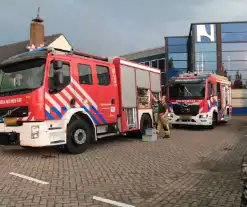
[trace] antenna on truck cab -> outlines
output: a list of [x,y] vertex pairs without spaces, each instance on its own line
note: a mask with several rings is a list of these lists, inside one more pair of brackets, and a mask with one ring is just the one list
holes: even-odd
[[80,51],[78,51],[72,50],[71,53],[72,54],[80,56],[94,59],[108,62],[108,58],[98,56],[89,54],[88,53],[84,53]]

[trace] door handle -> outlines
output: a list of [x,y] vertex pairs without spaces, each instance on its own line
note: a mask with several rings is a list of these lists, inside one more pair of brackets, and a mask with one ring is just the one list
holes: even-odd
[[111,104],[115,104],[115,100],[114,97],[111,101]]
[[70,101],[70,105],[75,105],[75,99],[73,97]]

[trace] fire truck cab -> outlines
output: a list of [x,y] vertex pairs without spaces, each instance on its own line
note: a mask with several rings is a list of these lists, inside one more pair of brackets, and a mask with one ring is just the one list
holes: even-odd
[[34,147],[57,146],[64,151],[75,154],[84,152],[87,148],[90,142],[95,142],[100,138],[112,135],[131,133],[142,134],[147,127],[150,128],[153,124],[153,110],[151,104],[150,96],[151,92],[159,96],[161,91],[160,82],[160,70],[119,58],[114,58],[111,62],[106,58],[95,56],[80,52],[72,51],[68,53],[47,48],[43,48],[15,56],[2,62],[0,66],[1,73],[0,92],[0,115],[1,119],[0,128],[0,145],[18,144],[24,147]]
[[182,125],[199,125],[212,128],[218,123],[223,122],[228,122],[231,118],[232,111],[231,100],[231,83],[226,77],[214,74],[198,73],[185,73],[176,77],[172,77],[167,88],[168,99],[169,119],[170,123],[175,127]]

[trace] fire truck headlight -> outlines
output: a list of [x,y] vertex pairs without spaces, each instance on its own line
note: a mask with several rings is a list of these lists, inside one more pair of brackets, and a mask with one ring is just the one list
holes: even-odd
[[39,126],[37,125],[33,126],[31,128],[31,139],[35,139],[39,138]]
[[207,118],[209,116],[207,114],[203,114],[198,117],[200,118]]

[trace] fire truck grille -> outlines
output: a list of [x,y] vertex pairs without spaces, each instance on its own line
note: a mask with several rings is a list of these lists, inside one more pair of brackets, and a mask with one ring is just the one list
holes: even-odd
[[12,107],[4,108],[0,108],[0,118],[3,117],[27,117],[29,112],[28,107],[26,106],[23,106],[19,107]]
[[176,115],[189,115],[196,116],[199,112],[200,106],[198,105],[189,105],[183,104],[185,105],[177,104],[173,104],[173,110]]

